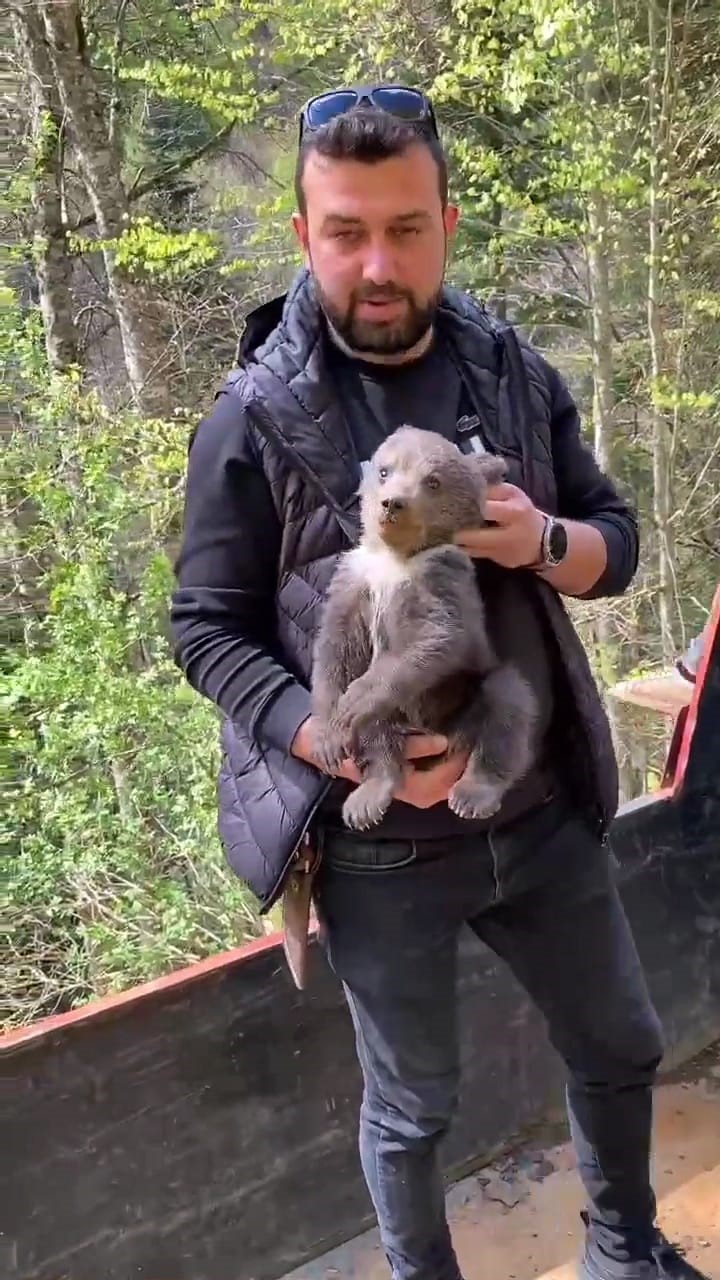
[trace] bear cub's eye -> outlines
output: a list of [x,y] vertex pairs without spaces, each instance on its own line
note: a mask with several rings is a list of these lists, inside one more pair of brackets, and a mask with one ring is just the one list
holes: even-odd
[[440,479],[434,475],[430,475],[424,478],[424,483],[429,489],[436,490],[440,487]]
[[378,474],[379,478],[383,480],[387,478],[388,474],[388,467],[380,467],[378,470]]

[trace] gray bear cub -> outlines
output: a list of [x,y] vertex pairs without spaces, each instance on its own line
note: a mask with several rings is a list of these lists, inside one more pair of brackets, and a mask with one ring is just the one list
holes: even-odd
[[498,810],[507,791],[526,774],[532,762],[537,708],[531,688],[514,666],[499,662],[488,637],[484,609],[471,558],[452,542],[459,530],[483,525],[486,486],[502,481],[507,470],[503,459],[489,454],[465,454],[439,434],[404,426],[395,431],[374,453],[360,489],[362,534],[359,545],[341,556],[332,579],[315,643],[312,680],[313,746],[319,765],[332,775],[348,756],[355,761],[363,779],[346,800],[342,816],[349,829],[367,830],[382,820],[404,775],[406,734],[411,731],[447,736],[450,752],[469,752],[465,771],[449,792],[448,803],[453,813],[468,819],[486,819]]

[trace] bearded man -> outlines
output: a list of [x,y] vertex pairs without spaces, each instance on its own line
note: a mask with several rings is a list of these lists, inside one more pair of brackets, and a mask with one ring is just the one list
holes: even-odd
[[[323,854],[315,891],[324,947],[348,999],[364,1081],[360,1126],[361,1160],[394,1280],[462,1280],[447,1224],[437,1149],[455,1110],[459,1070],[455,989],[459,933],[466,924],[508,964],[544,1015],[554,1045],[567,1063],[569,1121],[588,1204],[581,1280],[703,1280],[658,1231],[649,1172],[653,1083],[662,1052],[660,1030],[617,890],[606,835],[617,804],[617,774],[608,726],[584,651],[563,607],[561,596],[595,598],[623,593],[637,569],[638,537],[635,518],[584,444],[575,403],[557,370],[475,300],[444,284],[446,261],[459,213],[448,197],[447,168],[432,106],[423,92],[379,84],[368,89],[340,88],[311,100],[301,112],[294,226],[306,264],[287,294],[249,315],[237,368],[195,434],[189,454],[184,535],[172,612],[177,659],[191,684],[224,712],[219,826],[230,863],[266,908],[280,894],[286,872],[308,832]],[[343,828],[341,806],[359,776],[351,759],[328,778],[313,761],[309,685],[314,637],[337,556],[350,545],[362,467],[382,441],[402,423],[441,433],[461,446],[503,454],[509,479],[488,492],[487,527],[465,530],[458,539],[474,559],[494,648],[530,681],[540,709],[540,751],[532,769],[487,821],[470,822],[451,813],[446,797],[466,765],[435,739],[409,738],[407,772],[382,823],[364,836]],[[412,761],[434,754],[440,761],[421,771]]]

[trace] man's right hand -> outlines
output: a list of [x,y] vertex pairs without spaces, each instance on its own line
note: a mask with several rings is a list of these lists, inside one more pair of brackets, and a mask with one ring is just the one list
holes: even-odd
[[[405,755],[408,762],[404,781],[395,794],[395,798],[419,808],[428,808],[447,799],[449,790],[463,773],[466,763],[466,756],[455,755],[443,760],[435,766],[421,771],[412,767],[412,761],[429,757],[442,755],[447,749],[447,739],[441,735],[428,735],[413,733],[407,736]],[[291,747],[292,755],[318,768],[312,754],[312,725],[309,717],[300,727],[296,734]],[[353,760],[346,759],[334,776],[356,783],[363,780]]]

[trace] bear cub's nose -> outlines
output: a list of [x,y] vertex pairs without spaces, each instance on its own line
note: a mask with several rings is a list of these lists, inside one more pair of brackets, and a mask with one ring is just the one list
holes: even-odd
[[397,498],[391,498],[390,497],[382,499],[382,507],[389,514],[393,515],[405,509],[406,505],[405,499]]

